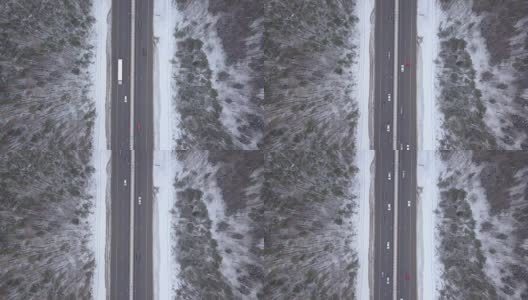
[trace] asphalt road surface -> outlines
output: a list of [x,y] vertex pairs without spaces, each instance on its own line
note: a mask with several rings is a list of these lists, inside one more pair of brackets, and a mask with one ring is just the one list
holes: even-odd
[[[394,194],[394,163],[393,140],[393,85],[394,55],[394,1],[376,0],[375,12],[376,16],[375,31],[375,99],[374,103],[375,121],[374,141],[375,159],[375,246],[374,273],[374,289],[373,293],[374,299],[392,299],[393,293],[393,254]],[[391,177],[389,181],[389,172]]]
[[[111,123],[111,163],[112,167],[111,180],[111,219],[110,290],[110,299],[129,299],[130,265],[130,157],[130,108],[129,104],[130,92],[130,31],[131,27],[130,16],[131,2],[127,0],[113,0],[111,14],[112,21],[111,44]],[[117,76],[118,70],[117,63],[118,59],[123,59],[123,79],[122,84],[118,84]],[[125,95],[128,99],[125,104]]]
[[[135,33],[135,51],[134,106],[134,147],[130,150],[130,140],[131,80],[130,76],[131,48],[131,8],[132,4],[131,0],[112,0],[111,62],[112,66],[111,97],[111,137],[112,159],[111,194],[110,299],[130,299],[130,276],[133,276],[134,284],[133,299],[153,299],[152,244],[152,136],[153,132],[152,113],[152,18],[153,4],[151,0],[147,1],[136,0]],[[134,220],[134,269],[132,274],[130,268],[130,212],[131,206],[130,197],[131,155],[133,150],[135,157]],[[117,79],[117,59],[123,59],[123,79],[120,85]],[[141,206],[138,197],[142,197]]]
[[398,191],[399,195],[398,226],[398,253],[397,266],[398,274],[397,299],[417,299],[417,292],[416,285],[417,273],[416,260],[417,256],[416,247],[416,195],[417,191],[416,182],[417,125],[416,106],[416,47],[417,43],[416,34],[416,27],[417,5],[416,0],[400,0],[399,16],[399,36],[398,40],[399,54],[399,66],[404,65],[404,72],[400,72],[398,78],[398,102],[401,114],[398,115],[398,138],[403,151],[399,151],[399,160],[400,178]]
[[153,78],[152,74],[153,58],[153,0],[136,0],[135,35],[135,101],[134,105],[135,131],[134,147],[135,151],[135,197],[142,197],[142,204],[135,200],[134,216],[135,214],[134,243],[135,260],[134,265],[134,299],[142,300],[153,299],[153,258],[152,219],[153,207],[152,203],[153,199],[152,177],[153,163]]
[[[398,0],[392,1],[376,0],[375,47],[375,100],[374,105],[375,117],[374,145],[376,153],[375,198],[375,239],[374,284],[373,299],[416,299],[416,152],[416,73],[415,69],[416,55],[416,0]],[[399,176],[398,189],[398,220],[397,283],[393,279],[394,255],[393,249],[394,241],[394,176]],[[398,105],[396,115],[398,119],[398,128],[393,128],[394,73],[394,58],[398,61]],[[394,57],[394,18],[395,1],[399,1],[398,58]],[[394,174],[394,150],[399,158],[399,174]],[[397,150],[393,144],[393,130],[397,130]],[[397,295],[393,295],[393,284],[396,284]],[[405,65],[402,73],[401,65]]]

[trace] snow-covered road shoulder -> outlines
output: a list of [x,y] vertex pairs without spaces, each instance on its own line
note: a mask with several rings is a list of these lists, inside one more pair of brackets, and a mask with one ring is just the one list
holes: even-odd
[[109,169],[110,154],[107,141],[107,124],[106,120],[107,112],[107,105],[109,89],[107,89],[108,58],[110,46],[110,0],[95,0],[92,9],[92,13],[95,18],[95,24],[92,41],[95,47],[95,56],[91,71],[93,83],[92,97],[95,103],[96,115],[93,137],[93,142],[94,148],[92,159],[92,164],[95,168],[94,179],[92,183],[92,194],[95,200],[95,211],[92,219],[94,232],[93,248],[95,256],[95,268],[92,294],[94,299],[106,299],[106,283],[105,276],[108,264],[107,263],[106,247],[107,243],[107,219],[108,195],[110,178],[108,175]]

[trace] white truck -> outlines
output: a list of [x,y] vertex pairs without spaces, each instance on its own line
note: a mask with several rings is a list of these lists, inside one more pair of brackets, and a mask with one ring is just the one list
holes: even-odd
[[118,85],[121,85],[122,83],[122,78],[123,68],[122,59],[118,59],[118,75],[117,73],[118,81]]

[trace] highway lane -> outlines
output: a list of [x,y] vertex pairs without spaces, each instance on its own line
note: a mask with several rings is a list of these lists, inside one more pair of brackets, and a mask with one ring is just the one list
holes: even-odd
[[[152,236],[153,190],[152,186],[153,154],[153,96],[152,92],[153,84],[152,68],[153,64],[153,0],[136,0],[135,15],[135,65],[134,69],[135,77],[134,82],[135,98],[134,107],[135,135],[134,140],[135,162],[135,194],[136,198],[134,212],[135,225],[134,230],[134,299],[142,300],[153,299],[153,260],[152,256],[153,250]],[[141,206],[138,201],[138,197],[142,197]]]
[[[376,20],[375,25],[375,97],[374,105],[375,117],[374,125],[375,175],[375,247],[374,270],[374,284],[373,299],[392,299],[393,293],[393,282],[392,278],[393,268],[393,255],[394,193],[394,163],[393,140],[393,81],[394,59],[394,1],[376,0],[375,9]],[[391,172],[391,181],[388,177]]]
[[[416,0],[400,0],[399,34],[398,44],[399,52],[399,66],[404,65],[404,72],[400,72],[398,78],[398,95],[400,110],[398,126],[398,138],[403,150],[399,152],[400,170],[399,194],[398,247],[397,267],[398,271],[397,299],[417,299],[416,280],[417,273],[416,262],[416,195],[417,191],[416,182],[417,119],[416,112],[416,24],[417,5]],[[405,178],[402,177],[405,171]],[[406,149],[409,144],[409,150]]]
[[[110,228],[111,232],[110,251],[110,299],[129,299],[129,289],[130,231],[130,145],[129,135],[130,109],[128,100],[130,89],[130,53],[129,49],[130,23],[129,13],[130,9],[130,1],[113,0],[111,12],[111,93],[111,164],[112,168],[111,175],[111,223]],[[117,59],[123,59],[123,80],[120,86],[117,80]],[[128,99],[125,104],[125,95]]]

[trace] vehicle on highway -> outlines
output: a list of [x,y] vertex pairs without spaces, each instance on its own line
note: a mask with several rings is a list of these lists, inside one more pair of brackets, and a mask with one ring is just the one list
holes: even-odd
[[400,150],[403,150],[403,144],[400,144]]
[[127,103],[127,96],[124,96],[124,103]]
[[390,248],[390,242],[387,242],[386,247],[387,250],[391,249]]
[[123,63],[122,59],[118,59],[118,71],[117,69],[118,73],[117,75],[118,79],[118,85],[121,85],[122,83],[123,64]]
[[401,65],[401,69],[400,67],[401,72],[404,72],[404,65]]
[[406,150],[410,150],[410,146],[408,143],[406,146]]
[[404,169],[402,172],[402,178],[405,178],[406,173]]
[[411,205],[411,201],[408,201],[407,203],[409,208]]
[[407,271],[405,275],[405,280],[408,280],[406,281],[410,280],[410,275]]
[[391,178],[391,172],[388,172],[388,179],[390,182]]
[[391,211],[391,205],[389,202],[388,207],[388,211]]
[[390,132],[391,128],[390,129],[390,124],[387,124],[386,127],[386,131],[389,132]]
[[388,275],[386,282],[387,285],[391,284],[390,283],[390,278]]
[[137,130],[141,130],[141,123],[139,122],[137,122]]
[[142,203],[142,198],[140,195],[138,198],[138,205],[141,205]]
[[391,94],[389,93],[387,98],[388,102],[391,102]]
[[127,181],[128,180],[124,179],[123,184],[125,186],[127,186]]
[[403,107],[400,107],[400,115],[403,115]]
[[383,279],[384,275],[385,275],[383,271],[381,272],[381,276]]

